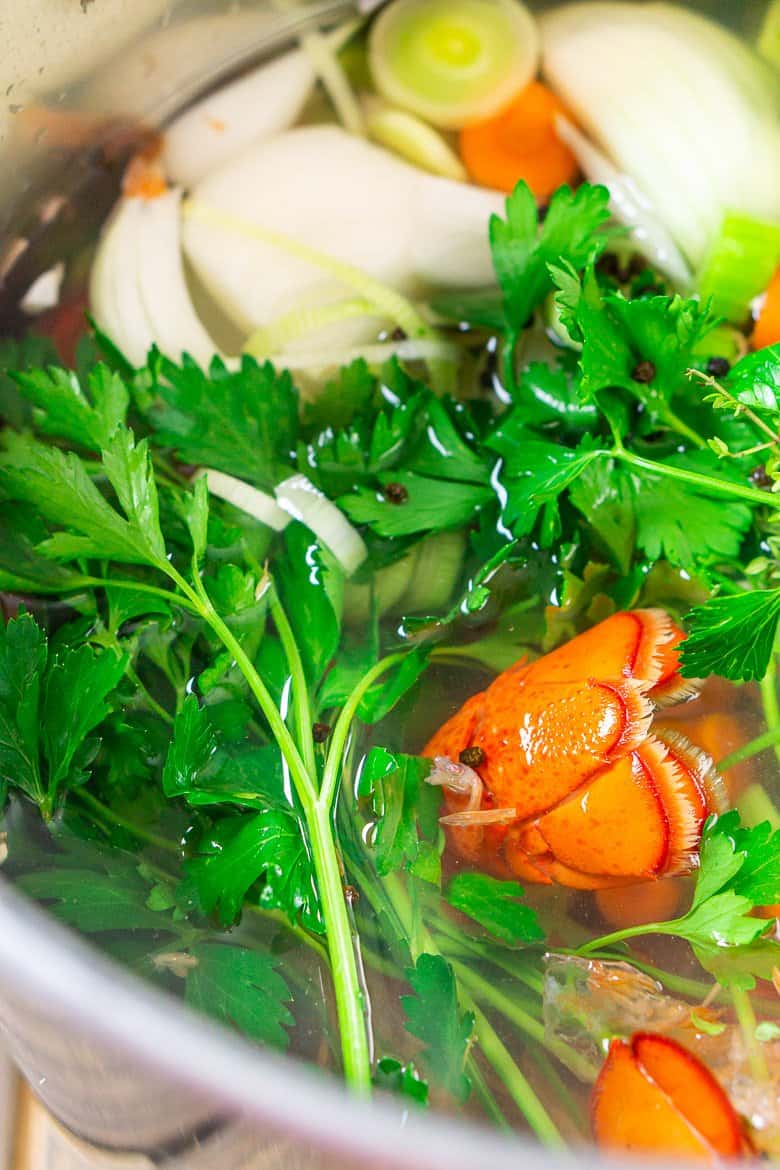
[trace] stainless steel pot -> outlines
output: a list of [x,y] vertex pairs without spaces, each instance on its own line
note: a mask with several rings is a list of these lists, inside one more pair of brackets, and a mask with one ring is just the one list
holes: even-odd
[[[10,1051],[38,1095],[66,1128],[106,1148],[142,1151],[152,1164],[172,1170],[295,1170],[328,1166],[407,1170],[547,1170],[569,1166],[583,1170],[603,1164],[593,1151],[552,1154],[521,1138],[511,1139],[459,1121],[407,1112],[391,1100],[366,1103],[350,1098],[337,1082],[304,1064],[248,1045],[129,975],[24,899],[0,878],[0,1028]],[[8,314],[43,262],[37,240],[56,231],[74,230],[80,205],[108,209],[116,182],[110,166],[113,122],[101,139],[103,173],[95,167],[94,142],[79,150],[54,148],[41,131],[31,131],[22,114],[43,97],[56,107],[102,118],[140,119],[156,127],[198,93],[259,54],[272,52],[309,24],[354,12],[345,0],[275,6],[260,0],[0,0],[0,227],[0,308]]]

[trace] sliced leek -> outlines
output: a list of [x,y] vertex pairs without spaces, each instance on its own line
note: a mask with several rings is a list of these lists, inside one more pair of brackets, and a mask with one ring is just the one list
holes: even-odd
[[291,522],[291,516],[278,505],[274,498],[242,480],[213,469],[205,469],[202,473],[206,478],[209,492],[225,501],[276,531],[281,531]]
[[494,115],[533,78],[537,68],[539,43],[536,23],[526,7],[517,0],[392,0],[377,17],[371,32],[369,54],[376,89],[389,101],[409,110],[437,126],[453,129]]
[[456,153],[440,133],[416,115],[375,98],[369,98],[364,101],[365,126],[371,139],[408,161],[435,175],[465,183],[468,177],[465,167]]

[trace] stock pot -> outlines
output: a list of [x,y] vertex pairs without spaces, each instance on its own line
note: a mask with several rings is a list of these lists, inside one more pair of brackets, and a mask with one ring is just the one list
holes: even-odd
[[[521,1137],[508,1138],[461,1121],[406,1111],[391,1099],[363,1102],[349,1097],[338,1082],[299,1062],[249,1045],[120,969],[21,896],[0,875],[0,1030],[6,1047],[48,1109],[68,1130],[99,1148],[138,1152],[141,1164],[177,1170],[315,1170],[351,1166],[381,1170],[559,1170],[589,1170],[603,1164],[593,1151],[554,1154]],[[164,127],[166,118],[243,66],[283,47],[305,28],[355,13],[346,0],[275,4],[251,0],[0,0],[0,311],[4,328],[13,327],[18,299],[43,268],[46,251],[79,230],[79,211],[88,208],[93,221],[109,209],[130,139],[127,126]],[[101,142],[51,144],[44,132],[25,133],[21,112],[41,99],[57,109],[94,116]]]

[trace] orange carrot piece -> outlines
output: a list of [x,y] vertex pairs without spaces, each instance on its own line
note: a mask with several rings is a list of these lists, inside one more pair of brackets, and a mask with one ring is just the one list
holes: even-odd
[[754,330],[751,342],[754,349],[760,349],[780,343],[780,269],[778,269],[767,291],[764,304]]
[[723,1157],[734,1157],[749,1152],[750,1146],[740,1121],[723,1089],[704,1065],[683,1047],[667,1037],[646,1033],[633,1035],[630,1042],[614,1040],[595,1086],[592,1101],[592,1123],[596,1141],[605,1147],[629,1151],[667,1153],[706,1161],[714,1165]]
[[556,96],[542,83],[534,81],[525,88],[508,107],[490,119],[466,126],[460,133],[459,147],[462,160],[471,178],[480,185],[509,193],[520,179],[525,180],[539,201],[545,201],[560,185],[572,181],[578,173],[578,164],[570,148],[559,139],[555,126],[557,117],[568,113]]

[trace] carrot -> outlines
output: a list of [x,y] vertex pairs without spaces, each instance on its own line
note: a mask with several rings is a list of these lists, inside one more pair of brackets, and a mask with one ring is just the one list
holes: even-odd
[[756,325],[752,338],[752,345],[754,349],[760,349],[780,342],[780,267],[776,273],[767,291],[765,301]]
[[555,127],[556,119],[567,112],[556,96],[540,82],[533,81],[500,113],[486,120],[468,125],[461,131],[459,145],[462,160],[472,179],[480,185],[509,193],[521,178],[526,181],[539,201],[546,200],[559,186],[574,179],[578,171],[577,161],[570,149],[559,138]]

